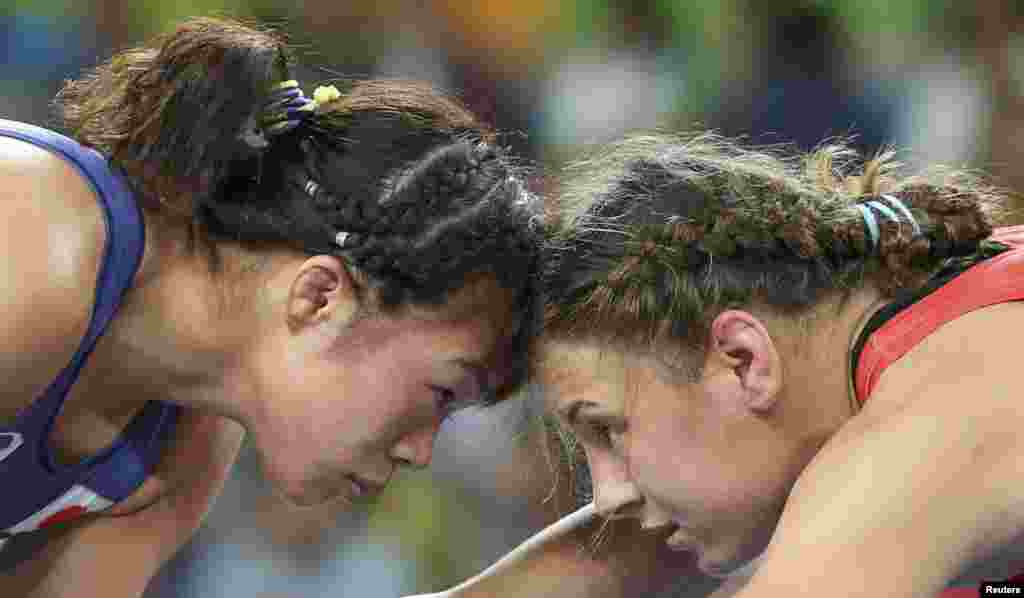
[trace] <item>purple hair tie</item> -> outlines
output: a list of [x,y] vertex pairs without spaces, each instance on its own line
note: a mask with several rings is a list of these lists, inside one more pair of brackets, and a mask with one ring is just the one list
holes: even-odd
[[293,130],[304,120],[315,112],[318,103],[304,95],[296,80],[288,80],[275,85],[271,91],[267,100],[258,114],[251,119],[241,136],[248,145],[256,149],[265,149],[269,144],[268,137],[272,138]]
[[276,85],[262,111],[261,125],[268,135],[272,137],[291,131],[316,110],[316,102],[304,95],[297,81],[289,80]]

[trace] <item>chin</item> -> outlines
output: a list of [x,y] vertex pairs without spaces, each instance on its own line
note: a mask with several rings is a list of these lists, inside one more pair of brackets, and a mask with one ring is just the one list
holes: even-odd
[[313,491],[306,487],[294,487],[290,485],[275,485],[278,495],[286,502],[292,506],[299,507],[314,507],[322,504],[328,501],[331,497],[320,492]]
[[729,561],[713,562],[705,562],[702,558],[698,565],[702,572],[711,577],[719,579],[750,579],[755,572],[760,562],[760,556],[749,559],[741,559]]
[[698,568],[708,576],[720,579],[748,579],[752,577],[761,559],[763,549],[760,545],[757,549],[735,548],[724,554],[713,554],[709,551],[701,551],[698,556]]
[[302,507],[313,507],[325,504],[329,502],[340,502],[351,503],[354,498],[351,489],[353,483],[345,476],[333,474],[304,477],[291,480],[271,480],[280,495],[288,502],[295,506]]
[[285,476],[275,475],[269,471],[265,471],[265,477],[272,487],[273,493],[289,505],[302,507],[313,506],[318,503],[314,493],[309,491],[309,486],[300,481],[292,480]]
[[264,455],[262,459],[263,463],[263,475],[272,487],[274,494],[290,505],[302,507],[308,507],[317,505],[327,501],[331,497],[323,491],[323,486],[317,483],[310,477],[299,472],[291,471],[287,468],[275,463]]
[[727,561],[710,560],[702,555],[698,559],[698,569],[707,576],[718,579],[726,579],[731,577],[733,572],[743,565]]

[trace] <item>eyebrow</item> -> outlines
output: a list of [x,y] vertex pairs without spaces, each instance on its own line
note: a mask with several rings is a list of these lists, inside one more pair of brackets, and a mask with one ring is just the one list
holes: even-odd
[[559,410],[564,416],[567,422],[571,426],[575,426],[577,423],[578,412],[585,407],[595,407],[599,405],[593,401],[583,400],[575,400],[567,406],[559,409]]
[[481,360],[473,358],[457,358],[449,361],[468,371],[475,379],[483,397],[484,402],[486,402],[486,397],[490,395],[493,391],[488,381],[488,369]]
[[474,358],[458,358],[450,360],[450,362],[460,366],[476,375],[485,375],[488,369],[482,360]]

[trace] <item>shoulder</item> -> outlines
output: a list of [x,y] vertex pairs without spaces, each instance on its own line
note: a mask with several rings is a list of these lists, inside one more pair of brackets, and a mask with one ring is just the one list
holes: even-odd
[[12,401],[29,400],[40,392],[68,361],[76,349],[90,319],[97,274],[102,261],[106,232],[102,210],[91,186],[74,168],[60,157],[26,142],[0,137],[0,279],[0,375],[5,381],[5,388],[0,391],[0,410],[6,409]]
[[1024,330],[1024,303],[1007,303],[977,310],[946,324],[885,371],[864,411],[843,426],[805,469],[791,493],[761,569],[741,597],[769,596],[787,585],[798,581],[808,594],[828,588],[830,594],[842,596],[880,595],[897,596],[932,595],[961,570],[1024,531],[1024,493],[1016,481],[1024,464],[1024,402],[1020,400],[1016,330]]
[[1017,486],[1006,484],[1007,477],[1017,475],[1024,463],[1024,402],[1022,398],[1021,359],[1024,324],[1024,301],[1014,301],[989,306],[965,314],[939,328],[883,375],[879,385],[879,408],[885,403],[902,406],[893,424],[913,427],[926,435],[923,422],[931,421],[934,425],[932,441],[941,445],[938,436],[958,445],[957,454],[963,453],[964,465],[977,473],[977,483],[993,489],[1001,488],[1016,493],[1001,498],[1016,503],[1014,521],[1024,526],[1024,494]]
[[1024,401],[1020,400],[1019,356],[1024,338],[1024,301],[1012,301],[978,309],[962,315],[938,328],[885,371],[867,408],[880,414],[894,410],[924,411],[969,417],[976,424],[983,422],[998,429],[1007,425],[1018,426],[1024,416]]

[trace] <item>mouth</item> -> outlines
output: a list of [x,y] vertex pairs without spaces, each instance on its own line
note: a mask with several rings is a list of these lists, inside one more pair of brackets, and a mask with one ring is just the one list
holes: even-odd
[[744,562],[740,562],[724,568],[717,572],[719,577],[723,578],[744,579],[748,579],[752,577],[760,564],[762,557],[760,555],[752,559]]
[[351,483],[354,497],[361,498],[361,497],[374,496],[381,493],[386,483],[374,482],[353,474],[346,477]]
[[696,545],[694,539],[687,531],[678,524],[673,522],[671,525],[674,530],[665,540],[665,544],[670,550],[680,552],[696,552]]
[[649,522],[641,521],[641,530],[657,534],[664,532],[674,531],[679,525],[672,521],[666,521],[650,523]]

